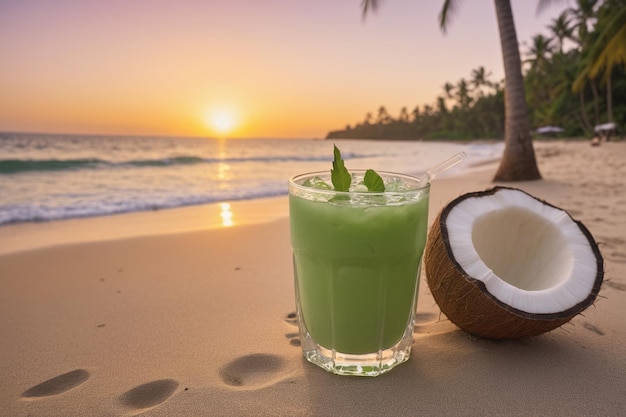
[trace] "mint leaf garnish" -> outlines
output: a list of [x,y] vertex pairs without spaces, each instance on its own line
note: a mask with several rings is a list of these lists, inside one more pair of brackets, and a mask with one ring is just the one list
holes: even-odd
[[334,154],[333,169],[331,169],[331,180],[334,187],[336,191],[348,191],[352,180],[351,176],[348,171],[345,167],[343,159],[341,158],[341,154],[338,148],[334,144]]
[[[352,181],[352,177],[346,168],[339,149],[334,144],[334,159],[331,171],[331,181],[336,191],[341,191],[348,192]],[[363,186],[364,184],[369,192],[385,192],[385,187],[382,177],[372,169],[368,169],[363,179]]]
[[379,174],[372,169],[368,169],[365,174],[363,182],[370,192],[384,192],[385,188],[383,180]]

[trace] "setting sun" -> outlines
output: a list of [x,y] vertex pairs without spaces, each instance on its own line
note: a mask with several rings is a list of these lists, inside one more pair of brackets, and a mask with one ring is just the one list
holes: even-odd
[[237,126],[237,119],[235,115],[232,111],[226,110],[215,110],[210,113],[207,121],[209,126],[208,127],[217,134],[224,135],[231,133]]

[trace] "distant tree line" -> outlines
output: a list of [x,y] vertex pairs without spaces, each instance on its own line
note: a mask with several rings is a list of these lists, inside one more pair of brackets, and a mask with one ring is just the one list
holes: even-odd
[[[524,80],[530,119],[533,129],[543,126],[557,126],[564,129],[563,135],[590,137],[596,124],[616,122],[623,131],[626,127],[626,0],[578,0],[548,25],[549,35],[538,34],[523,48]],[[328,133],[327,138],[392,139],[453,139],[502,138],[504,131],[504,82],[492,80],[491,73],[481,66],[471,71],[469,78],[462,78],[455,83],[446,82],[433,103],[414,107],[411,111],[406,107],[401,108],[397,116],[393,117],[385,106],[380,106],[376,112],[368,112],[362,121]]]

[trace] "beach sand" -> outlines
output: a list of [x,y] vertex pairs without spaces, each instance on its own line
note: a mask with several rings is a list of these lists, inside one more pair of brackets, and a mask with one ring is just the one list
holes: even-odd
[[[558,330],[536,337],[520,340],[491,341],[470,336],[448,321],[440,312],[423,278],[418,301],[418,315],[411,359],[389,373],[376,378],[340,377],[328,373],[302,360],[294,314],[294,295],[286,197],[231,204],[226,210],[220,205],[39,224],[12,225],[0,229],[0,416],[389,416],[621,416],[626,414],[626,152],[626,142],[610,142],[591,148],[588,142],[536,142],[539,165],[545,180],[511,184],[566,210],[589,228],[605,257],[605,281],[596,304]],[[436,179],[432,185],[430,221],[450,201],[463,193],[491,188],[495,165],[481,167],[465,177]]]

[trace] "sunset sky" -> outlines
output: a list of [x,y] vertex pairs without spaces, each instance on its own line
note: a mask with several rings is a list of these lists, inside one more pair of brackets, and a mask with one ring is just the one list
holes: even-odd
[[[442,0],[386,0],[377,13],[362,20],[360,0],[22,0],[0,0],[0,131],[119,134],[217,136],[219,126],[232,137],[324,137],[328,131],[363,120],[367,112],[375,113],[382,104],[395,117],[404,105],[411,111],[415,106],[433,102],[447,80],[454,83],[462,77],[469,78],[471,70],[483,64],[496,80],[504,77],[493,0],[463,0],[446,36],[439,31],[437,18]],[[548,32],[544,27],[568,5],[562,2],[536,15],[537,0],[511,0],[522,52],[534,34]]]

